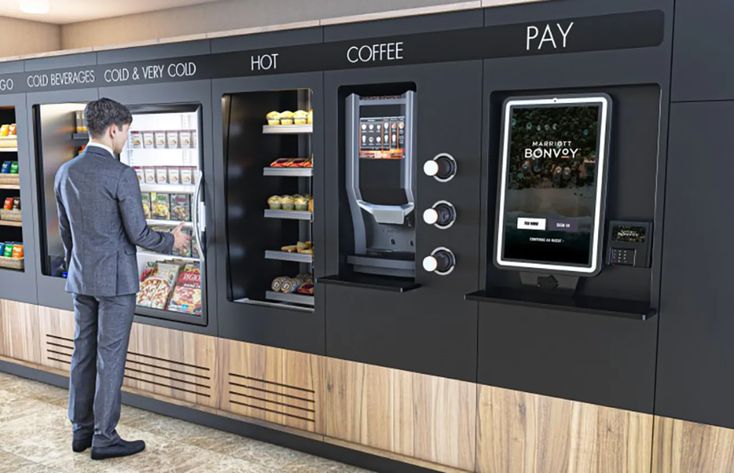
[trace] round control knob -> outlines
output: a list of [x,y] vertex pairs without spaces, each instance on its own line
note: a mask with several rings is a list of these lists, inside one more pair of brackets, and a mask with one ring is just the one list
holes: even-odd
[[456,218],[456,211],[453,205],[446,201],[438,201],[430,208],[425,210],[423,214],[423,219],[426,224],[434,225],[438,228],[443,229],[450,227],[454,222]]
[[442,153],[437,155],[432,159],[425,162],[423,168],[424,173],[428,176],[430,176],[441,182],[445,182],[453,178],[457,170],[457,164],[454,158],[450,155],[446,153]]
[[424,270],[441,275],[446,275],[452,272],[455,266],[455,256],[449,249],[441,247],[435,249],[430,255],[424,258],[422,263]]

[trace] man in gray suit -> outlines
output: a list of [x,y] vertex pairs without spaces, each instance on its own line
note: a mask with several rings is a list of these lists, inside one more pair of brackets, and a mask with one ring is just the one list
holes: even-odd
[[79,453],[91,446],[93,460],[130,455],[143,451],[145,444],[142,440],[128,442],[120,438],[116,431],[121,409],[121,390],[129,338],[135,307],[135,294],[139,289],[136,245],[158,253],[170,254],[173,248],[182,248],[189,244],[189,237],[181,231],[181,224],[168,234],[152,231],[147,225],[143,212],[140,188],[135,171],[116,158],[126,143],[132,115],[126,107],[110,99],[102,98],[87,105],[85,111],[90,140],[86,148],[79,156],[64,164],[57,173],[55,183],[59,222],[68,267],[67,292],[72,292],[75,322],[74,348],[71,365],[68,415],[73,425],[72,449]]

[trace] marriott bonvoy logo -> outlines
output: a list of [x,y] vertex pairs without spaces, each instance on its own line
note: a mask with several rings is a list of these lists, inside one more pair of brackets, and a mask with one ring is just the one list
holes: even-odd
[[555,158],[560,159],[566,159],[575,158],[580,149],[570,147],[574,143],[571,141],[562,141],[533,141],[531,147],[524,149],[524,158],[529,159]]

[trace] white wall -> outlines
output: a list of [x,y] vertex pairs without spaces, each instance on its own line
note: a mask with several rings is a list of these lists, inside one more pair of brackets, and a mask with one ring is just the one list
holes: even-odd
[[219,2],[160,11],[70,24],[62,26],[62,48],[68,49],[119,44],[163,38],[296,22],[393,10],[449,4],[473,3],[479,5],[480,1],[470,2],[463,0],[259,0],[227,0]]
[[62,48],[61,37],[61,27],[56,25],[10,18],[0,16],[0,57],[4,57],[22,55],[56,50]]

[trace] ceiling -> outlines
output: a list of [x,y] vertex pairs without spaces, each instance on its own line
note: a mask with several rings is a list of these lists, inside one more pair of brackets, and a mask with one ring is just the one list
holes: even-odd
[[[119,16],[161,10],[178,7],[216,2],[221,0],[0,0],[0,16],[10,17],[56,24],[64,24]],[[26,2],[30,4],[46,3],[49,7],[49,12],[42,14],[24,13],[20,8],[20,4]]]

